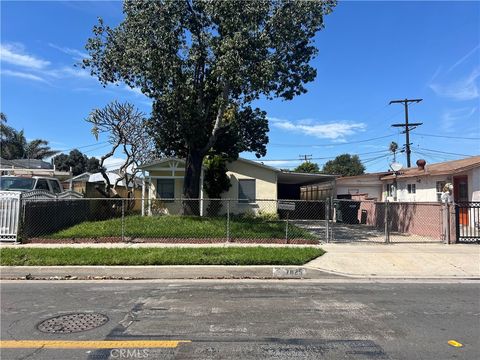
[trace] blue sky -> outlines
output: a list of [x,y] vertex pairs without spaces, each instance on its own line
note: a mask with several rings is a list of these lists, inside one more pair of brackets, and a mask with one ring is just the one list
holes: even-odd
[[[266,110],[270,119],[270,142],[264,164],[290,169],[299,164],[299,154],[312,155],[313,161],[321,164],[341,153],[358,153],[370,172],[386,170],[392,159],[387,150],[391,140],[404,145],[404,135],[389,125],[404,121],[402,105],[387,105],[391,99],[424,98],[423,102],[410,106],[410,121],[425,123],[412,132],[412,164],[420,157],[431,163],[480,154],[480,2],[466,2],[370,2],[346,1],[340,3],[332,14],[325,18],[326,27],[315,38],[319,53],[313,64],[318,70],[317,80],[307,85],[309,92],[290,101],[258,101],[256,105]],[[96,142],[85,119],[93,108],[100,107],[115,99],[133,102],[148,115],[151,103],[139,92],[120,85],[104,88],[84,71],[72,66],[85,55],[84,46],[99,15],[111,26],[122,20],[121,2],[1,1],[1,111],[7,114],[9,125],[24,130],[28,139],[41,138],[49,140],[53,148],[63,150],[78,148],[90,156],[100,156],[109,150],[104,138]],[[112,167],[119,164],[120,152],[109,162]],[[404,154],[396,159],[406,165]],[[253,154],[242,154],[248,158],[254,158]]]

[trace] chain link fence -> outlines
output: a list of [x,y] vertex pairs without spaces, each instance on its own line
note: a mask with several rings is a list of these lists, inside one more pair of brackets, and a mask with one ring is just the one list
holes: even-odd
[[325,227],[325,201],[301,201],[257,200],[250,202],[240,199],[107,199],[103,198],[95,199],[83,198],[81,199],[25,199],[22,204],[20,239],[25,242],[63,242],[67,243],[86,242],[121,242],[210,243],[232,242],[243,243],[270,243],[317,244],[325,240],[325,234],[319,230]]
[[207,243],[235,242],[240,243],[269,243],[316,244],[328,242],[341,243],[419,243],[456,242],[455,207],[436,203],[410,203],[342,200],[257,200],[250,202],[240,199],[168,199],[83,198],[79,199],[22,199],[19,238],[25,242],[122,242]]
[[400,202],[379,202],[366,200],[362,201],[342,200],[333,200],[333,207],[332,242],[355,242],[378,243],[433,243],[448,242],[453,239],[450,218],[453,208],[440,203]]

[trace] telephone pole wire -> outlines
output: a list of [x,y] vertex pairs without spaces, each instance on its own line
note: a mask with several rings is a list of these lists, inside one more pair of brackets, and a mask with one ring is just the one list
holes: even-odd
[[391,124],[392,127],[405,127],[404,133],[406,134],[406,142],[405,147],[407,158],[407,167],[410,168],[411,166],[411,161],[410,157],[411,153],[410,146],[410,138],[409,134],[411,130],[412,130],[418,126],[422,125],[424,123],[409,123],[408,114],[408,103],[419,103],[424,99],[405,99],[403,100],[394,100],[390,101],[389,105],[395,103],[403,103],[405,110],[405,123],[399,124]]
[[312,159],[312,155],[311,154],[309,155],[305,154],[303,155],[299,155],[299,158],[305,162],[310,162],[308,161]]

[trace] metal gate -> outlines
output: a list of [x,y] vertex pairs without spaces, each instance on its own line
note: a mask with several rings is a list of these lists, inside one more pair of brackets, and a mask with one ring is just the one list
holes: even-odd
[[19,224],[20,214],[20,200],[21,194],[20,192],[6,191],[2,191],[0,194],[0,241],[17,241],[18,228]]
[[465,202],[455,204],[456,226],[457,238],[457,242],[462,243],[480,243],[480,202]]

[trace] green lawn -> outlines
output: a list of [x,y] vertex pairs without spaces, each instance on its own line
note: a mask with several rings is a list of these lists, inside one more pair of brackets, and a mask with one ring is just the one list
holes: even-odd
[[7,266],[29,266],[100,265],[301,265],[325,253],[322,249],[307,247],[233,247],[223,248],[217,247],[197,248],[65,248],[4,248],[0,250],[0,265]]
[[[125,236],[139,238],[226,238],[226,221],[225,217],[205,218],[189,216],[127,216],[125,220]],[[247,219],[233,218],[230,222],[230,234],[232,238],[280,239],[285,238],[285,222],[279,221],[267,221],[260,219]],[[50,235],[47,237],[60,239],[65,238],[86,238],[117,237],[121,236],[122,229],[121,224],[121,219],[117,218],[103,221],[85,222]],[[310,233],[289,223],[289,238],[316,239]]]

